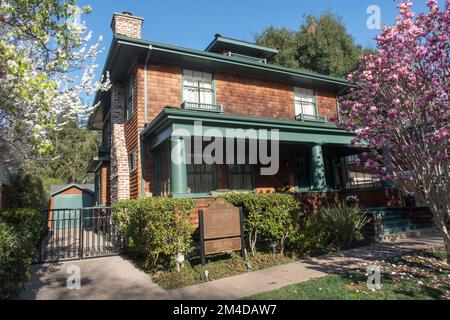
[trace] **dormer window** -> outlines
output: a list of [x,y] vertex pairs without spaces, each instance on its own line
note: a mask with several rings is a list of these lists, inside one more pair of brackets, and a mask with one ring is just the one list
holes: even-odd
[[216,34],[213,41],[209,44],[205,51],[210,52],[226,55],[230,57],[248,62],[257,63],[267,63],[268,59],[270,59],[278,53],[278,50],[260,45],[256,43],[248,42],[221,36],[220,34]]
[[127,102],[126,100],[127,106],[127,120],[131,119],[133,115],[133,103],[134,99],[133,94],[134,82],[134,78],[132,75],[129,80],[127,86]]

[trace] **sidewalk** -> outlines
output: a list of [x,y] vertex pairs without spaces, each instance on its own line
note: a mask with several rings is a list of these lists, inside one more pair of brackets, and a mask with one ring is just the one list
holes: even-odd
[[[368,246],[314,258],[267,269],[182,288],[170,290],[165,290],[152,281],[149,276],[135,267],[132,262],[119,256],[36,265],[32,266],[32,276],[25,291],[21,294],[21,299],[30,299],[35,300],[46,299],[67,300],[78,299],[143,299],[147,300],[166,299],[241,299],[259,293],[276,289],[293,284],[324,276],[348,268],[354,267],[361,263],[384,259],[410,250],[444,246],[441,238],[436,235],[426,235],[416,238],[399,240],[395,242]],[[81,273],[81,290],[69,290],[66,285],[70,266],[79,266]]]
[[322,256],[307,260],[301,260],[297,262],[217,280],[187,287],[167,291],[171,299],[241,299],[259,293],[273,290],[293,284],[324,276],[328,274],[337,272],[347,268],[352,268],[364,263],[369,263],[378,260],[382,260],[412,250],[436,247],[443,247],[443,242],[439,235],[432,234],[408,239],[401,239],[394,242],[378,244],[353,249],[329,255]]

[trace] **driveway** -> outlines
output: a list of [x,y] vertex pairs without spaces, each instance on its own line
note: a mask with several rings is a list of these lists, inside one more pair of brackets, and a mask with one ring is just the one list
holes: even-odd
[[[43,300],[54,299],[61,300],[84,299],[88,300],[95,299],[146,299],[153,300],[169,298],[168,293],[152,281],[149,276],[135,267],[132,262],[119,256],[69,261],[58,263],[51,263],[36,265],[32,265],[32,277],[20,298],[26,300]],[[67,285],[67,279],[79,270],[80,274],[80,289],[69,289]],[[69,284],[73,286],[77,282],[69,280]]]

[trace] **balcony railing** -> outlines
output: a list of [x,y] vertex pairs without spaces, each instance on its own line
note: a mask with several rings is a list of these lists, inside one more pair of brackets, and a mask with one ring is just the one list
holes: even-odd
[[261,63],[267,63],[267,61],[266,59],[249,56],[235,53],[231,52],[228,52],[228,56],[231,57],[236,58],[247,61]]
[[202,111],[214,112],[219,113],[223,113],[223,108],[221,105],[215,104],[207,104],[203,103],[189,102],[185,101],[182,105],[182,108],[191,110]]
[[317,115],[301,114],[303,113],[296,115],[295,119],[300,121],[304,121],[319,122],[324,123],[328,122],[327,116]]

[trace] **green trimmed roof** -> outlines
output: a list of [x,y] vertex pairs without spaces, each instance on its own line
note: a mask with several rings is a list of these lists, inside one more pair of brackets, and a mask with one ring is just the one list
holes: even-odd
[[[112,82],[117,83],[125,83],[127,75],[137,58],[138,59],[170,63],[192,68],[237,74],[245,76],[252,75],[252,77],[287,83],[293,86],[301,86],[336,93],[343,91],[348,87],[348,82],[344,79],[301,70],[282,67],[275,65],[242,60],[213,52],[196,50],[140,39],[131,38],[123,35],[115,34],[113,38],[102,74],[109,70]],[[101,129],[103,122],[103,113],[107,113],[110,102],[110,92],[100,92],[95,96],[94,104],[101,103],[91,116],[89,123],[92,129]]]
[[216,130],[220,130],[223,137],[227,136],[227,129],[231,128],[238,129],[256,129],[279,130],[279,141],[286,141],[309,144],[314,143],[334,145],[338,145],[342,148],[355,149],[350,145],[355,135],[340,128],[333,124],[319,123],[309,123],[301,121],[289,120],[282,120],[252,117],[209,112],[203,111],[186,110],[181,108],[165,107],[158,115],[144,130],[141,134],[142,139],[150,139],[152,148],[169,138],[172,134],[173,130],[180,129],[186,130],[192,134],[196,132],[194,126],[196,121],[201,121],[203,131],[212,128]]
[[225,37],[221,36],[220,34],[216,34],[214,39],[208,46],[205,50],[206,52],[222,53],[223,50],[228,50],[235,53],[261,58],[268,59],[272,57],[279,52],[278,50],[253,43],[248,42]]
[[110,161],[109,157],[94,157],[89,163],[86,171],[89,173],[94,173],[100,163],[104,162],[108,162]]

